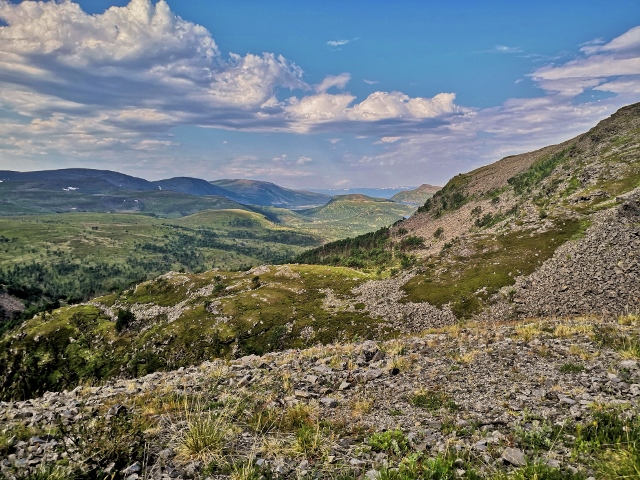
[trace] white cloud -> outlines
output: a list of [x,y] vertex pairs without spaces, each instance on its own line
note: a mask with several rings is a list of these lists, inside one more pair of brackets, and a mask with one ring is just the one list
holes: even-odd
[[341,39],[340,40],[336,40],[326,41],[327,45],[334,47],[345,45],[351,42],[353,40]]
[[523,52],[523,49],[519,47],[513,47],[502,45],[495,45],[493,49],[488,51],[488,52],[495,53],[502,53],[506,54],[521,53]]
[[309,163],[310,163],[314,160],[312,158],[304,156],[302,156],[298,158],[296,162],[297,165],[303,165]]
[[379,81],[375,81],[366,79],[363,79],[363,82],[368,84],[370,85],[374,85],[379,83]]
[[[61,3],[28,1],[16,4],[0,0],[0,19],[7,25],[0,28],[0,106],[32,119],[47,121],[53,119],[67,131],[90,133],[97,136],[109,134],[119,138],[110,143],[124,147],[132,142],[131,134],[147,137],[150,132],[160,133],[175,125],[198,124],[233,128],[244,124],[255,125],[262,123],[264,112],[272,111],[277,88],[308,89],[299,67],[280,56],[270,53],[240,56],[232,53],[225,60],[207,30],[175,15],[164,0],[154,5],[150,0],[133,0],[125,7],[113,7],[98,15],[87,15],[77,4],[67,1]],[[29,142],[39,130],[28,123],[22,137]],[[91,132],[85,130],[88,124],[99,127]],[[277,118],[270,114],[271,123],[278,123]]]
[[638,26],[633,28],[609,42],[607,43],[602,39],[597,39],[584,45],[581,51],[587,54],[591,54],[605,52],[629,52],[640,53],[640,26]]
[[451,93],[442,93],[430,98],[412,98],[400,92],[374,92],[361,102],[353,105],[355,97],[349,94],[338,94],[334,95],[323,93],[307,96],[300,99],[294,98],[289,99],[289,105],[284,108],[290,119],[297,124],[297,128],[301,131],[309,131],[313,130],[314,125],[341,122],[341,128],[349,128],[344,122],[365,122],[370,123],[389,120],[417,121],[450,115],[463,113],[469,111],[454,104],[455,94]]
[[442,93],[430,98],[412,98],[400,92],[374,92],[361,103],[354,106],[348,115],[351,120],[362,120],[366,121],[395,118],[412,118],[416,119],[431,118],[460,111],[458,107],[454,104],[455,94],[451,93]]
[[324,93],[332,87],[336,87],[340,89],[344,89],[351,78],[351,75],[348,73],[344,73],[334,76],[330,75],[324,78],[322,82],[315,87],[315,91],[318,93]]
[[401,139],[401,137],[382,137],[381,140],[381,142],[386,143],[394,143]]

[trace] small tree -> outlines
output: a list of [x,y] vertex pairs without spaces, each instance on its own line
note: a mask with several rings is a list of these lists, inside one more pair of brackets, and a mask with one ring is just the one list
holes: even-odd
[[131,311],[123,309],[119,309],[117,315],[115,326],[116,332],[120,332],[125,329],[135,320],[135,316]]

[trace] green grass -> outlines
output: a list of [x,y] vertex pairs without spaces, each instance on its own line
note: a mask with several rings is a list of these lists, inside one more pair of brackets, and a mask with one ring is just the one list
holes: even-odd
[[428,457],[424,454],[418,453],[413,453],[403,458],[396,468],[383,468],[380,473],[379,480],[452,480],[460,478],[472,480],[483,478],[472,468],[465,462],[462,474],[458,473],[459,467],[455,465],[457,459],[456,456],[449,454],[439,454],[433,457]]
[[419,390],[409,397],[409,403],[416,407],[424,409],[433,412],[440,410],[442,408],[446,408],[453,411],[457,410],[458,407],[455,403],[446,393],[441,390]]
[[579,373],[583,371],[584,371],[584,367],[582,364],[578,363],[573,363],[569,362],[564,364],[559,367],[559,371],[562,373]]
[[450,304],[454,314],[460,318],[467,318],[481,310],[489,297],[503,287],[514,284],[516,276],[530,274],[545,260],[551,257],[559,246],[586,229],[587,225],[577,220],[555,220],[555,228],[542,232],[526,231],[508,233],[489,238],[478,237],[475,244],[476,253],[466,257],[453,257],[446,271],[437,274],[433,269],[414,277],[403,286],[406,301],[419,302],[428,302],[438,307]]

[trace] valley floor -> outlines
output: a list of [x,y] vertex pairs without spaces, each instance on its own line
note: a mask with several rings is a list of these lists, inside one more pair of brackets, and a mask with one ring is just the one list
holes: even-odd
[[619,317],[583,317],[560,319],[535,319],[495,324],[471,323],[433,329],[420,335],[388,341],[339,344],[246,357],[231,361],[220,360],[170,372],[157,372],[135,380],[111,381],[100,387],[82,387],[21,402],[0,403],[0,468],[5,478],[223,478],[246,479],[273,478],[364,478],[399,479],[422,478],[621,478],[627,474],[637,475],[640,439],[639,403],[640,397],[640,316],[627,315]]

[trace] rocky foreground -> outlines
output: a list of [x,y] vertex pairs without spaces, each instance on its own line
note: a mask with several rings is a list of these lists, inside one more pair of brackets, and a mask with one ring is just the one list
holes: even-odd
[[98,387],[82,387],[21,402],[0,402],[0,469],[5,478],[124,478],[128,479],[213,478],[258,479],[265,478],[507,478],[618,478],[640,458],[634,442],[640,442],[640,427],[637,417],[640,399],[640,316],[632,314],[619,317],[540,319],[497,324],[480,323],[445,327],[416,336],[381,343],[369,342],[327,346],[203,363],[197,367],[153,374],[134,380],[113,381]]

